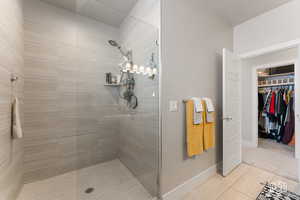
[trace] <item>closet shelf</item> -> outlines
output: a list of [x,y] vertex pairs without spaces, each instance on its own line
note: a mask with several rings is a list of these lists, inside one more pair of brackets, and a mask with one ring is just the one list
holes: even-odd
[[283,76],[287,76],[294,75],[294,72],[288,72],[290,73],[285,73],[270,75],[261,75],[260,77],[260,75],[257,77],[262,78],[267,78],[274,77]]

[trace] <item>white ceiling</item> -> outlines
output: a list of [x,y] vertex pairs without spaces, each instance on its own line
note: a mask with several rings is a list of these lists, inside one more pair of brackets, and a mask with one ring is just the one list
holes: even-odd
[[281,5],[290,1],[292,0],[208,0],[205,2],[219,13],[221,17],[225,18],[228,22],[234,26],[239,24],[263,13],[273,9]]
[[90,17],[110,25],[119,27],[123,20],[127,16],[138,0],[41,0],[54,5],[60,7],[73,11],[77,12],[85,16]]
[[[41,0],[53,4],[57,6],[65,8],[69,10],[75,11],[81,14],[95,19],[114,26],[119,26],[138,0]],[[234,26],[263,13],[279,6],[292,0],[205,0],[206,5],[210,6],[213,9],[222,17]]]

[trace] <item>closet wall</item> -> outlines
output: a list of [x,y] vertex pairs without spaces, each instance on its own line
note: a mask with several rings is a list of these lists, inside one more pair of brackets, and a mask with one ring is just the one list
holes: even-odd
[[[21,111],[21,122],[23,125],[23,105],[24,101],[23,96],[23,85],[24,81],[23,70],[23,25],[22,0],[1,0],[0,3],[0,200],[15,200],[18,194],[22,184],[23,164],[23,139],[13,140],[11,138],[11,107],[12,97],[15,96],[19,98]],[[12,89],[11,79],[11,74],[15,74],[19,79]]]
[[257,98],[256,87],[255,85],[257,81],[256,78],[257,77],[255,68],[258,66],[286,61],[295,60],[297,57],[297,48],[292,48],[294,49],[290,49],[268,54],[250,59],[244,59],[241,72],[242,74],[242,89],[241,93],[242,99],[242,136],[244,145],[249,146],[255,146],[257,137],[257,125],[255,121],[253,116],[257,116],[256,113],[255,101]]
[[24,178],[26,183],[43,179],[76,169],[117,158],[118,142],[119,113],[118,94],[115,88],[104,87],[105,79],[105,72],[117,72],[116,63],[119,63],[119,52],[108,44],[108,39],[119,40],[119,30],[113,27],[76,14],[60,8],[55,7],[37,0],[26,0],[25,9],[25,122],[24,130],[25,134],[25,156],[24,161],[25,173]]

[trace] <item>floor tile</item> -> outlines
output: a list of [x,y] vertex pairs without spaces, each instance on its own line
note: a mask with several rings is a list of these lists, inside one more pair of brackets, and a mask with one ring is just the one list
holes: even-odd
[[251,200],[254,198],[251,198],[239,192],[232,189],[229,189],[229,190],[223,193],[217,200]]
[[226,182],[223,177],[219,175],[216,175],[210,179],[205,183],[202,185],[195,188],[192,192],[185,196],[184,200],[198,200],[200,199],[215,200],[224,192],[230,188],[230,184],[227,180]]
[[243,163],[241,164],[228,175],[229,176],[224,177],[223,181],[227,182],[228,184],[232,184],[236,182],[239,178],[246,174],[250,169],[251,167],[248,165]]
[[244,175],[236,182],[234,184],[232,187],[233,189],[246,195],[252,198],[256,198],[261,191],[263,187],[262,183],[270,182],[274,176],[274,174],[272,174],[263,170],[254,167],[250,167],[248,172]]

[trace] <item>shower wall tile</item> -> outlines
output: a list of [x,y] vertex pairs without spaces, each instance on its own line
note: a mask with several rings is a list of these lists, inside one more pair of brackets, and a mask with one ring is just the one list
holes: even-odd
[[[120,119],[120,147],[119,156],[121,160],[133,173],[151,194],[155,196],[157,193],[158,150],[159,118],[159,100],[158,96],[159,92],[159,88],[158,75],[153,80],[141,75],[136,75],[136,80],[135,93],[138,98],[139,106],[134,112],[128,112],[122,101],[121,102],[123,112],[128,113]],[[148,66],[153,52],[155,55],[155,60],[158,65],[158,48],[156,45],[156,40],[158,40],[158,29],[155,27],[133,17],[128,16],[121,26],[121,40],[123,45],[129,47],[133,50],[134,64]]]
[[25,45],[25,120],[24,131],[26,135],[24,140],[25,152],[24,166],[25,170],[24,180],[26,183],[44,179],[77,169],[117,158],[119,136],[118,131],[119,117],[118,94],[115,88],[108,88],[104,87],[106,72],[118,72],[119,53],[106,42],[111,39],[118,40],[119,34],[118,29],[78,15],[68,11],[50,5],[37,0],[27,0],[25,7],[25,21],[24,25]]
[[[23,165],[23,139],[12,139],[11,134],[11,107],[12,97],[15,96],[19,98],[21,115],[21,122],[23,125],[23,85],[24,81],[23,74],[23,31],[22,0],[2,0],[0,3],[0,80],[0,200],[15,200],[22,185]],[[12,74],[14,74],[19,77],[17,83],[11,83],[10,79]]]

